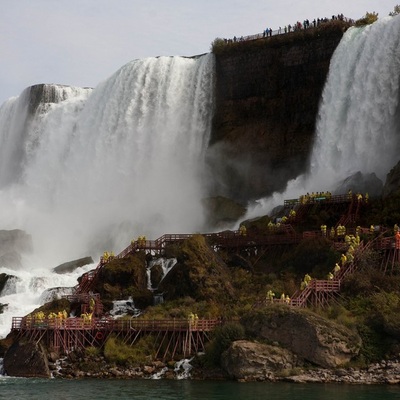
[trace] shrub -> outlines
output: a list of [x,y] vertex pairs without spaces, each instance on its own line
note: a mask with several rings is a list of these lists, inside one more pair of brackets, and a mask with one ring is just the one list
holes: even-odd
[[90,347],[85,348],[85,352],[87,356],[91,357],[95,357],[100,355],[101,352],[99,348],[92,346],[88,346]]
[[371,13],[367,12],[366,15],[355,22],[355,26],[359,27],[371,24],[377,21],[378,17],[378,13],[373,12]]
[[376,362],[382,360],[388,350],[388,344],[386,339],[382,333],[377,331],[370,327],[361,323],[357,328],[359,334],[362,340],[362,346],[360,352],[360,356],[367,364],[371,362]]
[[245,331],[243,326],[240,323],[231,322],[223,325],[217,328],[214,333],[214,337],[212,341],[207,344],[206,348],[205,361],[206,365],[213,366],[219,366],[222,353],[227,350],[233,341],[243,339],[245,335]]
[[216,38],[211,44],[211,50],[213,53],[217,53],[220,49],[226,45],[224,39],[220,38]]
[[120,340],[112,336],[106,342],[104,350],[104,356],[108,362],[120,365],[138,365],[150,360],[154,352],[154,338],[150,335],[142,338],[132,346],[125,344]]

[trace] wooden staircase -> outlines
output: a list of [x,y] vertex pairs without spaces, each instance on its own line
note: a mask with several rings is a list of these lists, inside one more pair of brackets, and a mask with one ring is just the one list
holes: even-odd
[[331,301],[335,301],[340,291],[342,281],[347,276],[357,271],[360,265],[359,261],[365,251],[373,246],[373,241],[369,241],[365,246],[363,242],[356,248],[353,262],[349,262],[341,266],[341,269],[336,274],[332,280],[322,280],[312,279],[305,289],[297,291],[291,298],[290,305],[296,307],[305,307],[309,305],[316,307],[326,307]]

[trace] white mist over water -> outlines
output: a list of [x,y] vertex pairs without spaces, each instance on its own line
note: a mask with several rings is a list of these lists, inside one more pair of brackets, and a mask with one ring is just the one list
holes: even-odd
[[91,92],[84,89],[64,101],[50,105],[45,113],[37,113],[24,137],[18,136],[9,141],[15,134],[11,121],[18,118],[13,114],[25,105],[7,105],[8,112],[1,115],[10,129],[1,129],[0,142],[0,157],[4,173],[9,175],[13,162],[2,163],[15,148],[19,148],[22,173],[9,185],[9,178],[0,180],[1,194],[1,229],[23,229],[33,236],[35,253],[45,254],[44,260],[59,263],[97,251],[97,255],[106,250],[118,252],[138,235],[143,234],[152,239],[168,231],[186,232],[202,227],[203,219],[200,204],[203,189],[201,181],[202,159],[209,138],[212,108],[213,58],[209,55],[196,59],[176,57],[164,57],[134,61],[126,65]]
[[400,16],[381,19],[371,25],[360,28],[351,28],[345,33],[332,58],[326,84],[322,96],[317,123],[317,132],[308,173],[289,182],[284,193],[276,193],[272,196],[261,200],[248,214],[248,218],[267,214],[276,206],[283,204],[285,199],[298,198],[300,194],[332,190],[348,176],[360,171],[367,174],[374,172],[384,183],[388,172],[396,165],[400,158],[400,114],[399,110],[400,50]]
[[[130,62],[93,90],[59,87],[60,102],[40,106],[33,119],[29,117],[28,91],[24,91],[20,97],[11,99],[0,108],[0,229],[22,229],[32,235],[34,253],[23,266],[33,275],[47,275],[47,283],[37,291],[27,285],[12,299],[0,297],[0,303],[11,303],[14,317],[20,314],[12,306],[17,305],[26,313],[24,306],[35,306],[42,291],[48,287],[58,286],[60,277],[48,272],[60,263],[89,255],[96,259],[104,251],[119,252],[140,234],[153,240],[165,233],[201,231],[204,223],[201,202],[205,190],[202,178],[204,152],[208,143],[211,127],[214,66],[214,56],[210,54],[198,58],[166,57],[144,59]],[[10,328],[3,329],[3,321],[8,318],[8,310],[0,319],[1,333]],[[77,273],[71,280],[65,279],[62,284],[76,285]],[[25,283],[31,279],[20,270],[17,274]]]

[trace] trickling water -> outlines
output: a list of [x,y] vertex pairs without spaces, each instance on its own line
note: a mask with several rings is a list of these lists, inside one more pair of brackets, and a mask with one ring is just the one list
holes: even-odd
[[165,367],[161,369],[162,370],[156,373],[151,376],[151,379],[156,379],[154,380],[161,379],[162,379],[167,371],[168,371],[168,367]]
[[190,363],[193,359],[193,358],[189,359],[183,359],[177,362],[175,365],[174,371],[176,375],[176,379],[180,380],[181,379],[186,379],[190,378],[191,374],[190,371],[191,371],[193,367]]
[[[210,136],[214,67],[214,57],[210,54],[198,58],[164,57],[132,61],[94,89],[71,89],[68,94],[64,86],[50,88],[58,94],[57,102],[38,107],[33,116],[27,91],[3,104],[0,111],[0,229],[23,229],[32,235],[34,252],[23,266],[33,274],[46,276],[48,281],[41,287],[41,291],[55,285],[49,270],[63,262],[89,255],[96,258],[105,250],[117,253],[139,235],[156,238],[167,232],[190,232],[203,230],[203,216],[201,202],[205,190],[202,182],[203,156]],[[24,290],[18,292],[18,299],[12,299],[14,316],[21,314],[14,306],[28,299],[31,308],[41,294],[26,284]],[[8,299],[0,298],[0,303],[9,303]]]
[[122,317],[120,316],[130,315],[134,317],[138,317],[141,313],[141,311],[135,307],[134,300],[130,297],[126,300],[119,300],[113,301],[113,308],[110,312],[110,315],[115,316]]
[[157,288],[154,288],[151,280],[151,269],[156,265],[160,266],[162,270],[162,276],[160,282],[164,279],[164,278],[177,262],[177,258],[174,258],[166,259],[161,257],[150,262],[148,268],[146,269],[147,277],[147,287],[150,291]]
[[375,23],[361,28],[351,28],[345,33],[332,58],[326,84],[322,96],[317,124],[317,133],[311,159],[309,172],[288,183],[285,193],[276,193],[269,198],[260,200],[259,205],[249,213],[249,218],[267,213],[274,207],[283,203],[284,199],[295,198],[302,194],[335,189],[339,182],[358,171],[368,174],[373,172],[384,182],[388,171],[399,162],[400,144],[399,128],[400,124],[399,99],[400,61],[400,16],[380,19]]

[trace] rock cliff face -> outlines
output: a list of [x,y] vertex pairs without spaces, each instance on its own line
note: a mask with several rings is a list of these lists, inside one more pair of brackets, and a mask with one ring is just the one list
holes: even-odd
[[285,308],[256,313],[251,316],[251,313],[244,318],[244,324],[248,333],[264,340],[275,341],[294,353],[299,357],[312,363],[327,368],[334,368],[342,365],[348,362],[359,353],[361,345],[361,338],[355,333],[342,326],[337,325],[330,321],[311,313],[298,311],[285,306]]
[[226,371],[229,377],[236,380],[263,380],[267,377],[272,379],[277,371],[292,369],[296,367],[298,362],[296,356],[288,350],[278,347],[259,343],[255,343],[244,340],[240,340],[232,343],[229,349],[222,354],[221,361],[222,368]]
[[[48,109],[50,104],[54,103],[58,103],[68,98],[69,94],[72,89],[72,87],[66,85],[48,84],[38,84],[30,87],[26,89],[28,93],[29,99],[28,111],[31,116],[38,112],[43,112]],[[92,88],[83,88],[91,92]]]
[[204,237],[199,235],[187,239],[181,246],[177,258],[178,261],[161,283],[159,287],[160,291],[165,293],[165,300],[171,300],[187,296],[188,294],[197,301],[210,300],[221,303],[225,300],[234,298],[235,292],[230,280],[230,273],[228,268],[224,262],[220,259],[205,241]]
[[7,351],[4,358],[4,368],[7,375],[19,377],[38,377],[49,378],[51,374],[48,365],[46,352],[40,344],[29,342],[15,342]]
[[208,155],[208,160],[215,179],[214,193],[240,201],[262,197],[285,187],[287,181],[305,170],[313,142],[318,105],[327,75],[332,54],[340,41],[347,26],[343,23],[325,25],[318,29],[300,32],[247,42],[241,42],[224,46],[216,50],[216,105],[211,144]]
[[392,169],[387,176],[386,182],[384,186],[382,194],[384,198],[394,194],[399,192],[400,186],[400,160],[397,165],[392,168]]

